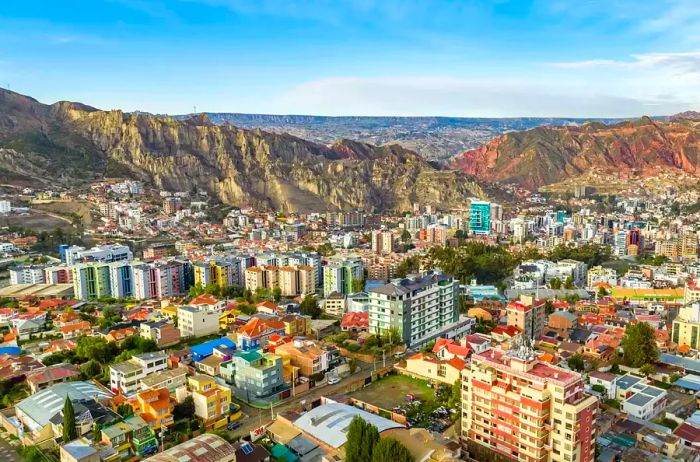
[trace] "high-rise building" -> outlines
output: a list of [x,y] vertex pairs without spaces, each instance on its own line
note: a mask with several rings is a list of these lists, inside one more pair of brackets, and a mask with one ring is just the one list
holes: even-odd
[[393,252],[394,248],[394,239],[393,235],[391,231],[383,230],[372,231],[372,251],[380,254],[385,253],[389,253]]
[[9,269],[10,283],[11,285],[22,284],[42,284],[46,283],[45,273],[46,265],[26,265],[24,266],[13,267]]
[[316,292],[314,267],[308,266],[286,266],[282,267],[274,266],[261,266],[248,267],[245,271],[245,288],[253,292],[259,289],[273,290],[279,288],[282,296],[291,296],[313,294]]
[[64,249],[65,261],[68,265],[79,263],[102,262],[109,263],[109,262],[126,260],[129,261],[133,259],[133,254],[128,246],[118,244],[98,246],[88,249],[78,246],[72,246]]
[[353,281],[362,280],[364,275],[364,266],[360,257],[344,257],[342,258],[335,258],[330,261],[328,265],[323,267],[323,289],[324,296],[328,296],[334,292],[342,294],[349,294],[353,292]]
[[695,303],[681,307],[676,317],[673,322],[671,341],[675,343],[679,346],[685,345],[690,348],[696,350],[700,349],[700,304]]
[[112,296],[111,289],[111,277],[109,264],[105,263],[83,263],[72,266],[71,270],[75,297],[81,300],[88,300]]
[[169,215],[173,214],[182,208],[182,198],[174,196],[170,196],[163,199],[163,210],[165,214]]
[[423,275],[393,281],[387,284],[369,289],[369,329],[371,333],[382,334],[393,328],[398,331],[406,345],[411,346],[424,344],[435,338],[447,327],[458,321],[459,282],[450,276],[436,271],[431,271]]
[[527,348],[507,351],[490,349],[472,356],[471,361],[462,372],[462,440],[474,460],[485,461],[572,462],[592,462],[595,458],[595,423],[599,399],[584,394],[584,381],[581,375],[538,360],[535,354]]
[[488,202],[477,200],[472,200],[470,206],[470,229],[471,233],[481,235],[488,235],[491,231],[491,219],[490,215],[491,211],[491,204]]
[[123,261],[121,262],[116,262],[109,265],[110,277],[110,289],[112,297],[119,298],[128,298],[134,296],[134,285],[133,268],[131,263],[127,261]]
[[507,324],[517,327],[523,333],[523,337],[533,342],[544,334],[545,322],[545,306],[544,302],[537,302],[530,297],[519,301],[508,304],[506,308],[507,318]]

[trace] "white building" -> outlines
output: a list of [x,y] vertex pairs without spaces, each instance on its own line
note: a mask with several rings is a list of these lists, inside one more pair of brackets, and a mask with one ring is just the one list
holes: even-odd
[[126,395],[131,395],[135,393],[139,390],[139,383],[142,379],[160,371],[167,369],[167,355],[162,352],[152,352],[134,356],[127,361],[110,366],[110,382],[111,390],[115,393],[120,393]]
[[178,321],[178,327],[182,337],[199,337],[217,333],[219,330],[219,317],[222,310],[213,308],[203,305],[197,306],[180,306],[177,311]]
[[45,276],[45,266],[41,265],[31,265],[27,266],[22,266],[11,268],[9,269],[10,281],[10,285],[23,284],[42,284],[46,283]]
[[73,246],[67,249],[65,253],[66,263],[70,265],[77,263],[88,262],[110,262],[126,260],[129,261],[133,259],[133,254],[128,246],[118,244],[98,246],[88,249],[78,246]]
[[10,213],[12,209],[10,200],[0,200],[0,214],[6,214]]

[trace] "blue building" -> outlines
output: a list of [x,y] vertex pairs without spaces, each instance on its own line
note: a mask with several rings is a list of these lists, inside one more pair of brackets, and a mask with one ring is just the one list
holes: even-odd
[[195,346],[191,347],[192,354],[192,358],[196,363],[212,355],[215,348],[228,348],[232,350],[236,350],[236,344],[232,340],[227,337],[222,337],[222,338],[211,340]]
[[490,216],[491,204],[488,202],[476,200],[472,200],[470,206],[470,230],[473,234],[482,235],[486,235],[490,234],[491,228],[491,218]]

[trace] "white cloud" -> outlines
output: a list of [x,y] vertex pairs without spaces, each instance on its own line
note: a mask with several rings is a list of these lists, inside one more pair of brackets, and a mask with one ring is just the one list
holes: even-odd
[[617,68],[623,70],[670,71],[676,72],[693,73],[700,72],[700,51],[692,52],[632,54],[630,60],[618,60],[598,59],[557,63],[553,63],[553,66],[565,69]]
[[307,82],[294,88],[277,101],[277,112],[336,115],[431,115],[489,117],[522,116],[617,117],[632,117],[647,114],[668,114],[696,107],[697,97],[692,101],[679,100],[662,95],[658,97],[660,88],[641,90],[632,86],[630,92],[608,91],[597,82],[575,83],[559,78],[537,79],[490,79],[480,80],[445,77],[398,77],[372,78],[338,77]]

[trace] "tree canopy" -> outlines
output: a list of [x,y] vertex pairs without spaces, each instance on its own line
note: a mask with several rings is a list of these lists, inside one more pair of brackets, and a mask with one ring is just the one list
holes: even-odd
[[76,439],[78,435],[77,435],[75,414],[73,405],[68,396],[66,396],[64,404],[63,417],[63,442],[67,443]]
[[655,332],[653,328],[646,323],[642,322],[636,324],[628,325],[626,329],[625,334],[621,342],[621,346],[624,352],[623,358],[626,365],[633,367],[641,367],[647,364],[653,364],[658,360],[659,354],[655,339]]
[[405,446],[394,438],[389,437],[380,439],[373,449],[372,458],[372,462],[413,462],[414,458]]
[[352,420],[348,428],[346,448],[346,462],[373,462],[372,453],[379,440],[379,436],[377,428],[356,415]]

